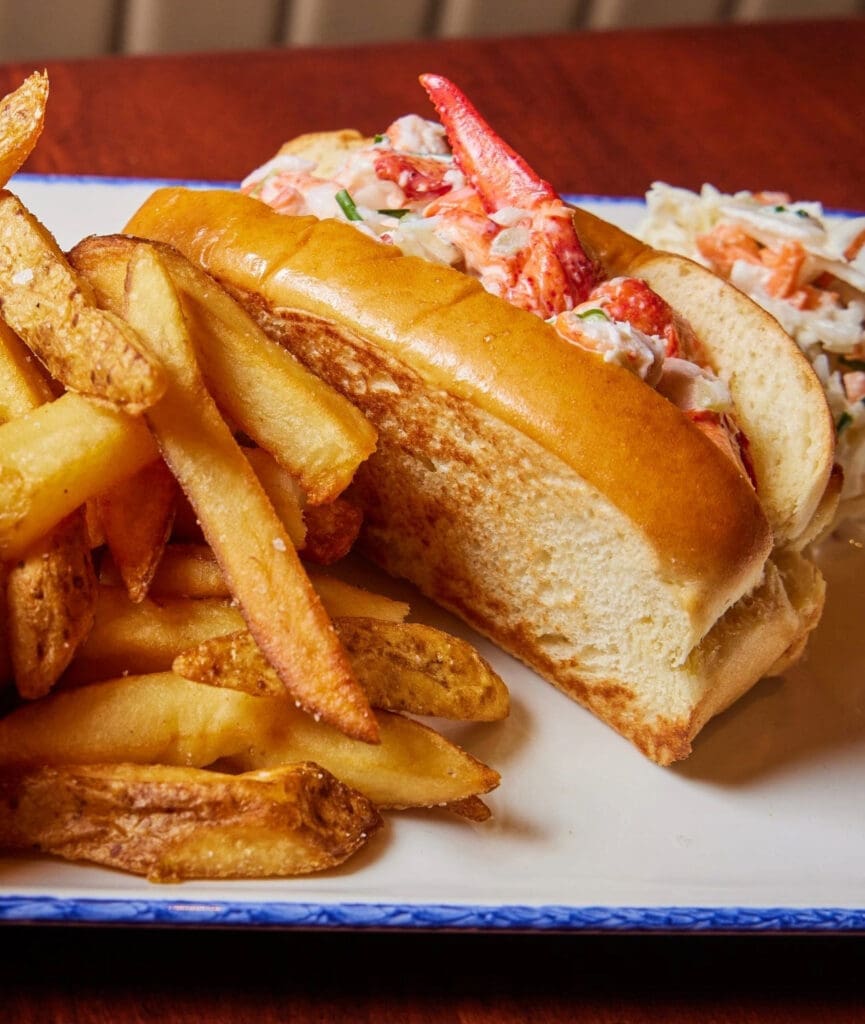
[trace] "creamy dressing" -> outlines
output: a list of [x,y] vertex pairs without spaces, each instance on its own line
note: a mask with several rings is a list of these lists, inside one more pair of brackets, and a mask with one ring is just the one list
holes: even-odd
[[807,356],[823,386],[837,428],[836,460],[844,471],[843,499],[849,516],[865,515],[865,336],[865,217],[828,216],[819,202],[793,202],[783,195],[743,192],[727,196],[708,184],[698,193],[656,182],[646,195],[647,217],[637,234],[653,246],[690,257],[722,275],[774,316]]
[[[405,254],[448,265],[478,278],[486,290],[501,297],[512,298],[515,267],[525,263],[539,232],[553,232],[553,221],[567,212],[563,204],[537,211],[510,204],[489,212],[466,181],[450,150],[443,126],[416,115],[405,115],[367,145],[349,149],[337,172],[329,180],[316,176],[314,163],[294,154],[280,154],[246,177],[241,189],[287,214],[341,219],[376,239],[396,246]],[[636,374],[654,388],[662,384],[666,397],[686,411],[727,411],[730,393],[711,371],[683,359],[665,358],[665,341],[603,313],[604,298],[572,309],[552,306],[558,314],[550,319],[562,337]]]

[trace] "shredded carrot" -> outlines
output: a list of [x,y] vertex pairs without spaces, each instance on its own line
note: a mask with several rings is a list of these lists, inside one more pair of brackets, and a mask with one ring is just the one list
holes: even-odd
[[754,263],[760,263],[760,245],[738,226],[721,222],[711,232],[698,236],[696,242],[699,251],[704,258],[709,261],[715,271],[725,277],[729,277],[734,263],[739,260]]
[[771,297],[790,298],[797,291],[799,276],[807,253],[799,242],[782,242],[776,247],[766,248],[761,251],[761,263],[772,271],[766,282],[766,290]]
[[852,241],[845,251],[844,254],[845,259],[852,261],[855,258],[865,245],[865,228],[863,228]]

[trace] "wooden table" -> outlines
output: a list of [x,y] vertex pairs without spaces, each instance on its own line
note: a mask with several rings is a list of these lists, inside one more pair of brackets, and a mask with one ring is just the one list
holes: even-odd
[[[640,195],[655,178],[695,188],[707,180],[725,189],[770,187],[839,207],[865,209],[865,21],[635,32],[502,41],[417,43],[356,50],[316,50],[50,63],[52,93],[47,126],[29,171],[235,180],[271,154],[282,140],[303,131],[349,126],[373,133],[403,112],[426,109],[416,74],[432,69],[455,78],[518,150],[563,192]],[[859,937],[422,934],[349,934],[11,926],[2,931],[8,947],[0,961],[0,1018],[4,1021],[53,1021],[116,1024],[139,1022],[317,1022],[339,1020],[412,1022],[623,1021],[837,1021],[862,1019],[862,941]],[[17,84],[29,66],[0,67],[2,92]]]

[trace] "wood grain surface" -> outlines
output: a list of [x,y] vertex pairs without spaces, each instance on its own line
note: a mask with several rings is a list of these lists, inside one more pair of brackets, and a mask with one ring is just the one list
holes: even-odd
[[[403,112],[432,112],[416,77],[423,71],[437,71],[453,78],[473,99],[493,125],[561,191],[640,196],[655,178],[692,188],[710,180],[723,189],[775,188],[840,207],[865,207],[865,60],[865,19],[848,21],[578,34],[527,39],[424,42],[361,48],[274,50],[260,53],[100,59],[48,64],[52,90],[46,131],[27,169],[32,171],[236,180],[272,154],[283,140],[305,131],[350,127],[374,134]],[[18,64],[0,68],[0,85],[10,89],[30,67]]]
[[[562,192],[638,195],[656,178],[693,188],[708,180],[724,189],[771,188],[843,208],[865,209],[865,20],[605,33],[522,39],[401,44],[381,47],[84,60],[50,63],[51,97],[45,134],[26,169],[36,172],[236,180],[271,154],[283,139],[304,131],[351,126],[371,134],[402,113],[428,109],[416,75],[434,70],[455,78],[500,131]],[[0,967],[0,1021],[93,1024],[275,1022],[386,1021],[400,1024],[518,1022],[829,1022],[865,1019],[861,937],[400,934],[338,934],[7,925]],[[30,65],[0,65],[0,90],[17,86]]]

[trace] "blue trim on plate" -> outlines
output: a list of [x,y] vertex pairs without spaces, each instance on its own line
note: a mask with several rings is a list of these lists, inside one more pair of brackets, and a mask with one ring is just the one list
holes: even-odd
[[[53,184],[53,183],[100,184],[120,187],[124,186],[139,187],[144,186],[163,187],[174,186],[194,188],[220,188],[235,189],[239,188],[239,182],[235,181],[159,178],[147,178],[112,176],[55,174],[20,172],[12,179],[12,183],[17,180],[25,182]],[[631,205],[644,202],[644,196],[611,196],[571,193],[563,193],[562,197],[565,202],[578,206],[586,202],[596,205]],[[836,216],[857,217],[865,215],[865,211],[826,207],[825,213]]]
[[865,932],[865,909],[825,908],[598,907],[417,905],[348,903],[329,905],[302,903],[268,903],[78,899],[21,896],[0,898],[0,923],[48,923],[174,925],[310,929],[551,932],[736,932],[740,933]]
[[235,181],[223,181],[188,179],[123,177],[119,176],[79,175],[35,173],[22,172],[14,176],[10,183],[14,186],[15,181],[39,184],[63,184],[106,185],[116,187],[128,186],[133,187],[151,186],[156,187],[220,188],[237,189],[240,185]]

